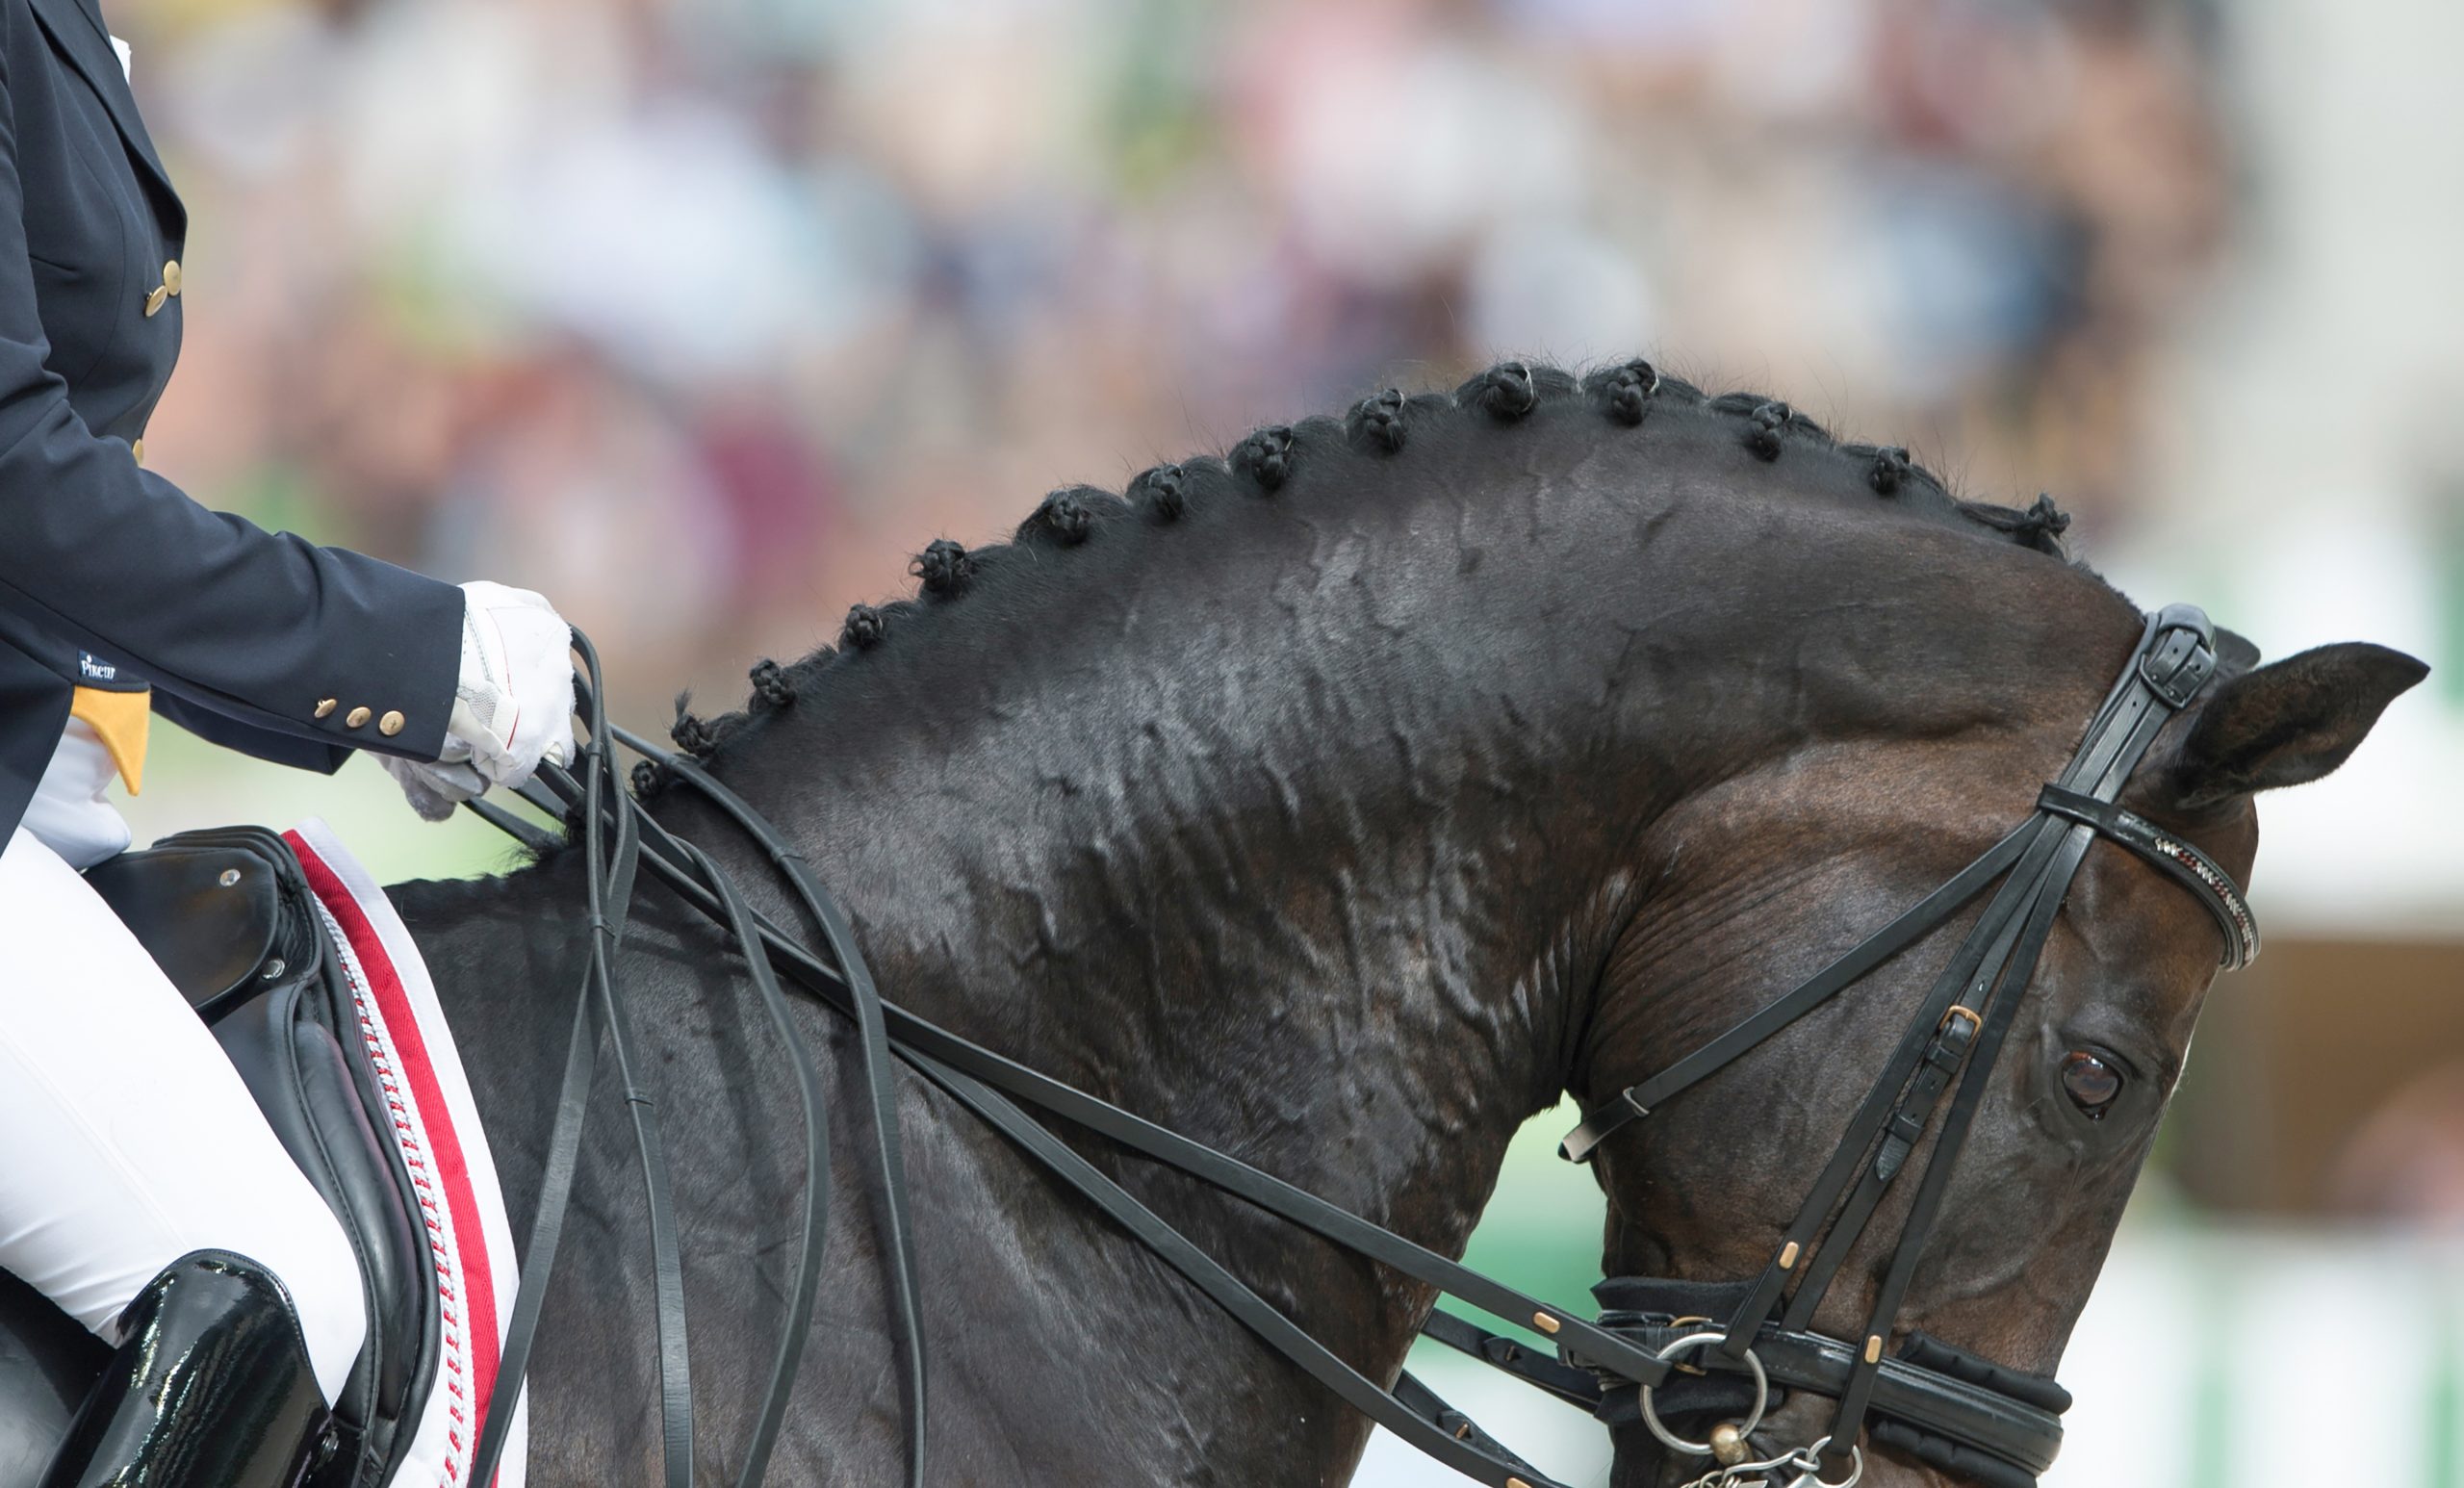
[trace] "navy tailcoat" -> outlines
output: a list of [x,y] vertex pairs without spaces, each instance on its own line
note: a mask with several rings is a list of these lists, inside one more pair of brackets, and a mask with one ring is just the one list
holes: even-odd
[[355,748],[432,759],[440,753],[457,679],[463,603],[459,589],[403,569],[208,510],[142,465],[144,426],[169,377],[181,341],[185,212],[147,136],[96,0],[0,0],[0,843],[15,826],[66,724],[76,688],[151,689],[154,711],[216,742],[282,763],[331,771]]

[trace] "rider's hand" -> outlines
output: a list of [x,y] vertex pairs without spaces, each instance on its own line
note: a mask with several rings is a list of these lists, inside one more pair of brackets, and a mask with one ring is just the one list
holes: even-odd
[[517,787],[527,782],[543,759],[562,764],[570,757],[575,706],[570,628],[540,594],[484,581],[465,583],[466,610],[457,699],[451,710],[440,763],[449,767],[466,762],[488,784]]

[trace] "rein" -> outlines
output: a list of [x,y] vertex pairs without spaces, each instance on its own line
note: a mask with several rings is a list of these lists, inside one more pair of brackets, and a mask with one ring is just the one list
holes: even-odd
[[[2194,848],[2113,805],[2160,727],[2194,700],[2218,668],[2213,628],[2196,608],[2173,605],[2154,617],[2074,757],[2029,820],[1927,898],[1811,978],[1661,1072],[1588,1112],[1560,1153],[1581,1163],[1605,1140],[1820,1005],[2005,880],[1918,1013],[1760,1279],[1724,1286],[1621,1276],[1596,1289],[1608,1310],[1591,1321],[1508,1287],[1237,1160],[984,1048],[881,997],[843,911],[792,843],[701,766],[607,723],[597,653],[576,632],[584,742],[572,773],[544,765],[523,798],[575,826],[585,855],[591,946],[520,1287],[470,1481],[491,1480],[519,1400],[571,1193],[601,1041],[611,1045],[633,1128],[649,1210],[666,1488],[692,1488],[694,1450],[681,1261],[654,1100],[644,1086],[615,964],[638,873],[645,869],[731,937],[794,1065],[806,1121],[807,1195],[794,1285],[739,1488],[762,1482],[800,1364],[817,1290],[831,1189],[827,1103],[818,1063],[794,1020],[779,974],[855,1020],[872,1139],[864,1165],[881,1192],[880,1226],[908,1392],[908,1483],[926,1481],[926,1356],[890,1061],[903,1063],[988,1124],[1161,1258],[1286,1359],[1399,1438],[1489,1488],[1560,1488],[1404,1372],[1388,1390],[1332,1353],[1054,1133],[1050,1116],[1168,1166],[1554,1345],[1554,1357],[1435,1309],[1424,1334],[1613,1423],[1634,1410],[1672,1448],[1720,1461],[1700,1485],[1819,1481],[1824,1468],[1862,1474],[1857,1440],[1870,1413],[1874,1437],[1998,1488],[2023,1488],[2054,1459],[2066,1397],[2057,1387],[1915,1333],[1897,1358],[1882,1352],[1995,1060],[2074,873],[2100,834],[2148,859],[2198,897],[2224,933],[2228,968],[2257,953],[2255,927],[2230,877]],[[750,906],[711,858],[664,830],[624,787],[615,759],[618,745],[658,763],[734,821],[786,881],[821,937],[819,952]],[[1861,1345],[1805,1332],[1814,1308],[1956,1077],[1958,1088]],[[1831,1432],[1815,1444],[1757,1460],[1751,1439],[1777,1385],[1840,1400]],[[473,811],[536,850],[561,841],[490,802],[471,801]],[[1699,1443],[1674,1435],[1661,1414],[1744,1416]]]

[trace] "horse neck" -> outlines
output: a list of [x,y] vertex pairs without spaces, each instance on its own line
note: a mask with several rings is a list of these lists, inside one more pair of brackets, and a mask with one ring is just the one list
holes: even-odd
[[[799,696],[726,744],[712,767],[789,834],[846,905],[886,993],[918,1013],[1449,1253],[1461,1250],[1520,1122],[1559,1096],[1586,1035],[1604,957],[1635,916],[1664,913],[1651,884],[1654,825],[1691,797],[1833,738],[1942,736],[2024,710],[2030,638],[2011,627],[2062,606],[2026,586],[2081,582],[2074,574],[1964,532],[1876,517],[1793,491],[1752,501],[1704,494],[1700,461],[1599,486],[1583,465],[1538,458],[1412,494],[1362,489],[1193,510],[1176,532],[1114,526],[1068,552],[1015,549],[980,590],[897,614],[882,646],[806,672]],[[481,1008],[489,985],[575,986],[578,883],[569,859],[498,886],[406,893],[406,912],[464,972],[441,977],[455,1023],[491,1028],[473,1063],[509,1171],[536,1170],[569,997]],[[1242,1207],[1132,1168],[1123,1181],[1326,1343],[1373,1373],[1398,1364],[1426,1299]],[[653,803],[665,824],[713,850],[766,907],[796,922],[766,869],[715,815],[673,789]],[[1359,1448],[1350,1425],[1326,1442],[1330,1461]]]
[[[1686,795],[1828,732],[1905,728],[1938,734],[2010,709],[2010,688],[1955,686],[1944,657],[1977,648],[1976,593],[1963,581],[1894,582],[1949,564],[2058,567],[1976,537],[1781,498],[1767,506],[1689,496],[1680,470],[1609,496],[1525,471],[1519,480],[1411,501],[1250,502],[1238,544],[1123,533],[1134,559],[1014,550],[1014,561],[1089,572],[1043,602],[1007,604],[990,592],[926,603],[876,651],[842,658],[719,760],[737,789],[787,828],[849,908],[886,990],[914,1011],[1443,1250],[1458,1251],[1486,1199],[1514,1129],[1563,1090],[1604,949],[1639,902],[1637,838]],[[1871,590],[1840,597],[1843,568]]]

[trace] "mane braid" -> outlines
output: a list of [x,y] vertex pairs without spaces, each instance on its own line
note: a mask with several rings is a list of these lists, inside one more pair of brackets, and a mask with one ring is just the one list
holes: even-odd
[[[1736,444],[1765,464],[1813,457],[1848,459],[1881,505],[1907,507],[1912,492],[1928,499],[1916,509],[1972,526],[2006,541],[2081,567],[2062,542],[2070,519],[2042,495],[2026,510],[1961,498],[1903,448],[1839,442],[1819,423],[1782,400],[1746,391],[1713,396],[1639,359],[1579,374],[1524,360],[1502,361],[1448,393],[1408,395],[1393,388],[1361,399],[1341,416],[1262,427],[1238,442],[1225,457],[1196,457],[1142,472],[1119,495],[1077,484],[1050,492],[1017,528],[1011,544],[970,550],[945,538],[929,545],[910,565],[924,601],[956,607],[1002,567],[1012,548],[1042,549],[1058,557],[1101,538],[1105,527],[1127,521],[1150,527],[1169,526],[1194,503],[1245,491],[1252,499],[1276,496],[1305,459],[1410,459],[1411,432],[1449,419],[1503,436],[1553,404],[1582,404],[1602,421],[1603,439],[1613,439],[1665,414],[1730,423]],[[764,715],[786,712],[798,694],[827,669],[855,663],[889,641],[895,620],[915,610],[917,600],[852,607],[835,649],[826,646],[785,668],[767,660],[753,669],[755,696],[745,708],[706,721],[692,716],[680,697],[673,735],[686,752],[709,759],[736,742]],[[666,786],[663,771],[636,772],[636,791],[646,797]]]

